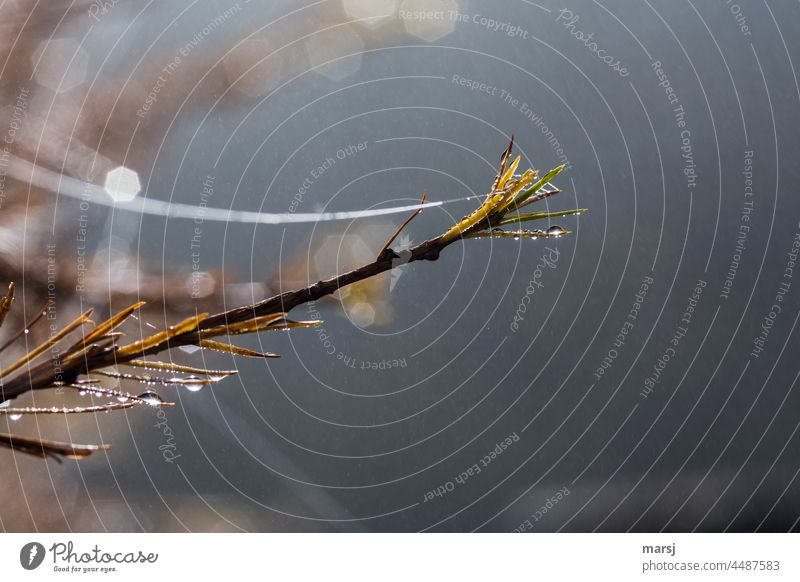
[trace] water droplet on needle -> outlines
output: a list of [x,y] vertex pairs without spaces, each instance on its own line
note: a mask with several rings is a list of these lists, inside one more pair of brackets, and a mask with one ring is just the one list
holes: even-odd
[[201,390],[205,386],[201,381],[195,382],[191,382],[191,380],[203,380],[197,376],[189,376],[186,378],[187,382],[184,385],[186,389],[192,392],[197,392]]
[[146,391],[137,397],[142,400],[147,404],[153,406],[158,406],[163,403],[163,399],[156,393],[152,391]]

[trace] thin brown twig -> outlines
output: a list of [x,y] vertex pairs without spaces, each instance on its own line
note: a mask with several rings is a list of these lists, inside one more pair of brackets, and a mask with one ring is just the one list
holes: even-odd
[[3,344],[0,348],[0,354],[4,351],[18,339],[30,331],[36,323],[38,323],[45,315],[47,310],[51,304],[49,300],[45,305],[30,322],[26,322],[24,326]]
[[422,212],[427,196],[427,192],[424,192],[420,202],[420,207],[413,212],[406,221],[401,224],[400,226],[384,245],[378,255],[378,257],[382,256],[390,247],[393,242],[412,220]]
[[0,299],[0,326],[1,328],[9,311],[13,302],[15,294],[15,286],[13,282],[10,282],[8,288],[6,296]]

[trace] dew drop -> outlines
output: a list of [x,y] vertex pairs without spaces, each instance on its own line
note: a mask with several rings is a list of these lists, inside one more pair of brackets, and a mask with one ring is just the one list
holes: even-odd
[[118,396],[117,395],[116,400],[121,403],[125,403],[129,401],[128,397],[122,396]]
[[24,332],[25,334],[29,334],[30,330],[29,329],[25,329]]
[[186,379],[188,382],[184,384],[185,388],[191,392],[197,392],[201,390],[204,386],[203,382],[191,382],[191,380],[201,380],[201,378],[197,376],[188,376]]
[[552,225],[547,231],[548,235],[553,236],[558,236],[563,235],[564,231],[562,227],[557,225]]
[[163,403],[163,399],[156,393],[152,391],[146,391],[137,397],[144,400],[146,404],[153,406],[157,406]]
[[13,421],[17,421],[21,419],[23,415],[21,414],[10,414],[12,415],[8,415],[9,420]]

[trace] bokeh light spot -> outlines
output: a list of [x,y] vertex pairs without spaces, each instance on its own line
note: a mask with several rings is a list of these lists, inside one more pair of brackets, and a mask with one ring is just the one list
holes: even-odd
[[399,10],[399,15],[408,34],[429,42],[433,42],[451,33],[455,28],[456,19],[453,17],[459,8],[457,0],[403,0]]
[[37,83],[53,91],[60,92],[66,92],[78,86],[86,80],[89,62],[89,55],[79,44],[76,40],[67,38],[57,38],[47,41],[42,41],[31,56],[32,64],[36,67],[34,74]]
[[361,66],[364,43],[350,26],[338,26],[336,27],[318,32],[308,39],[305,46],[310,65],[318,73],[332,80],[340,81],[357,72]]
[[141,185],[139,180],[138,173],[124,166],[120,166],[107,173],[104,186],[106,192],[116,201],[121,202],[125,202],[133,200],[138,195],[141,190]]
[[359,24],[372,28],[379,26],[397,15],[399,0],[343,0],[343,7],[346,13],[351,19],[358,20]]

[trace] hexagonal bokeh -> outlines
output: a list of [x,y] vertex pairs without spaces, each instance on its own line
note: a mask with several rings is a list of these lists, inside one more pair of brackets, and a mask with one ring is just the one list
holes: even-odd
[[66,92],[76,87],[86,81],[89,62],[89,55],[79,44],[75,39],[65,38],[58,38],[47,41],[42,41],[31,56],[35,79],[40,85],[57,92]]
[[248,283],[234,283],[226,285],[224,291],[224,297],[226,302],[233,305],[244,305],[254,303],[264,298],[268,292],[264,283],[258,282],[250,282]]
[[[349,232],[345,234],[330,234],[325,236],[312,255],[311,277],[327,278],[362,265],[374,259],[375,254],[395,228],[392,224],[386,223],[359,228],[357,232]],[[392,319],[392,309],[388,298],[389,276],[387,272],[341,289],[333,296],[340,300],[341,307],[350,321],[358,327],[365,328],[375,325],[386,325]]]
[[133,200],[141,190],[141,186],[137,172],[128,168],[123,166],[119,166],[106,174],[104,187],[106,192],[117,202],[125,202]]
[[360,70],[364,45],[363,41],[350,26],[336,26],[336,27],[318,32],[308,39],[305,45],[306,51],[311,67],[322,75],[336,81],[340,81]]
[[185,286],[187,291],[193,299],[207,297],[213,294],[216,288],[216,279],[211,273],[204,271],[192,271],[186,279]]
[[347,306],[346,309],[347,314],[351,321],[359,327],[364,328],[372,326],[375,322],[376,318],[376,311],[373,305],[365,301],[355,303],[351,306]]
[[228,82],[232,84],[234,89],[251,97],[261,96],[269,92],[279,85],[283,63],[282,58],[277,54],[272,54],[274,49],[267,39],[257,38],[251,38],[244,41],[233,49],[224,57],[222,65],[226,75]]
[[429,42],[436,41],[449,34],[455,29],[456,19],[452,16],[460,9],[456,0],[403,0],[399,8],[399,15],[408,34],[412,35]]
[[81,144],[83,147],[71,147],[67,154],[67,163],[64,165],[73,172],[75,176],[83,180],[93,183],[101,176],[104,175],[114,167],[113,161],[107,157]]
[[352,19],[358,20],[358,23],[366,26],[370,28],[374,28],[384,23],[388,20],[396,16],[399,3],[399,0],[342,0],[343,8],[347,16]]
[[350,269],[358,267],[373,254],[366,240],[358,234],[332,234],[325,237],[313,257],[315,271],[319,277],[329,277]]

